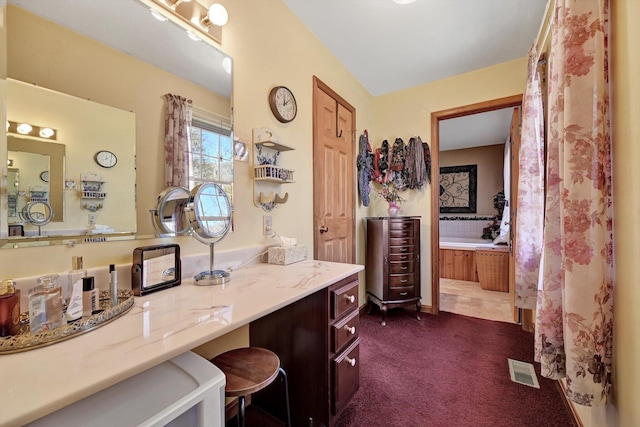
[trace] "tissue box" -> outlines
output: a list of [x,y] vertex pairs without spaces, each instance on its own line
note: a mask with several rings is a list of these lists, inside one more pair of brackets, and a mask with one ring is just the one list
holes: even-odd
[[268,263],[273,264],[286,265],[307,259],[307,251],[306,246],[302,245],[301,246],[295,245],[297,246],[281,247],[272,247],[268,248]]

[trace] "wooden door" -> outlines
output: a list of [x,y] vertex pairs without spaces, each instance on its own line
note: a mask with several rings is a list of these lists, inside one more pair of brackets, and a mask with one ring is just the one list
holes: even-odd
[[514,251],[516,240],[516,232],[517,199],[519,172],[520,127],[520,107],[516,107],[513,111],[510,132],[510,141],[511,145],[510,150],[511,157],[510,161],[511,177],[510,201],[509,238],[509,287],[510,301],[513,312],[513,318],[514,322],[520,322],[519,310],[515,305],[515,262]]
[[314,148],[313,161],[314,223],[314,259],[321,260],[351,263],[355,262],[355,179],[356,175],[354,135],[355,131],[355,109],[314,76]]

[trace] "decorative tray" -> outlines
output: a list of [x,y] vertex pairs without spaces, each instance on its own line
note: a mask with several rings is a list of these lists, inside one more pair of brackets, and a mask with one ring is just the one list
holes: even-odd
[[21,313],[22,326],[20,335],[0,338],[0,354],[6,354],[26,351],[46,346],[78,336],[102,326],[116,319],[131,309],[134,304],[134,297],[132,291],[126,290],[118,290],[118,304],[112,307],[110,305],[110,291],[100,291],[100,309],[103,311],[77,321],[56,328],[51,330],[43,331],[33,334],[29,330],[29,324],[28,313]]

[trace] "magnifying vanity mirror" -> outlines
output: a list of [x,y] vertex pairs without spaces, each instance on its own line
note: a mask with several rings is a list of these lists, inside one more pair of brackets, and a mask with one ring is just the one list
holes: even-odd
[[41,227],[49,223],[54,216],[54,212],[50,204],[44,201],[30,201],[22,209],[19,216],[26,222],[34,225],[38,227],[38,236],[42,235]]
[[213,285],[224,284],[230,280],[230,274],[222,270],[214,270],[214,245],[223,239],[230,230],[232,221],[232,210],[229,198],[221,186],[213,183],[205,183],[195,187],[190,193],[189,203],[186,210],[191,234],[199,241],[210,246],[210,269],[197,274],[194,278],[197,285]]
[[184,235],[189,232],[189,224],[185,210],[190,199],[190,193],[185,187],[176,187],[172,186],[163,190],[158,197],[158,201],[157,208],[150,210],[153,226],[159,237],[164,237]]
[[[147,0],[58,0],[51,2],[36,0],[7,0],[5,10],[6,26],[0,30],[7,42],[6,55],[7,73],[6,120],[56,129],[56,141],[50,141],[37,137],[30,139],[46,146],[63,146],[61,159],[49,157],[50,166],[17,166],[18,153],[22,153],[27,139],[22,135],[8,133],[9,142],[20,149],[10,148],[0,140],[0,159],[15,160],[7,180],[0,181],[0,193],[7,194],[7,203],[0,199],[0,247],[10,248],[86,242],[152,238],[158,235],[181,235],[187,233],[188,225],[185,217],[166,218],[170,210],[184,212],[176,204],[179,199],[187,199],[190,194],[175,194],[150,225],[146,207],[155,205],[155,197],[164,187],[164,158],[163,154],[165,94],[169,91],[193,100],[194,116],[232,132],[232,73],[222,65],[229,57],[210,41],[192,41],[182,27],[171,21],[161,23],[151,15]],[[29,185],[37,185],[49,188],[49,199],[54,215],[41,236],[35,236],[37,227],[20,218],[21,209],[29,200]],[[99,151],[110,151],[117,157],[117,163],[111,167],[100,165],[94,158]],[[12,235],[8,229],[24,225],[24,236]],[[124,117],[124,125],[111,123],[111,115]],[[87,172],[99,177],[85,183],[82,178]],[[95,127],[91,117],[95,117],[103,127]],[[48,183],[41,178],[43,171],[48,171]],[[89,115],[87,105],[97,110]],[[146,159],[136,164],[136,156]],[[101,235],[94,238],[90,235],[97,232]]]

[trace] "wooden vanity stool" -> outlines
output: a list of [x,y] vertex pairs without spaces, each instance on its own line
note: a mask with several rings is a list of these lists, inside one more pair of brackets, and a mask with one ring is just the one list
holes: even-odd
[[228,351],[213,358],[211,362],[221,370],[226,375],[226,382],[225,393],[227,397],[238,397],[238,426],[245,427],[245,397],[265,388],[272,383],[276,378],[281,377],[284,384],[284,395],[286,410],[286,426],[291,427],[291,420],[288,389],[288,383],[286,373],[281,366],[279,357],[270,350],[259,347],[246,347]]

